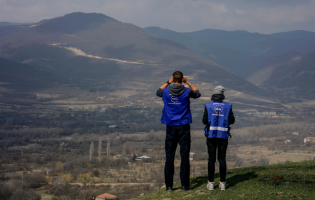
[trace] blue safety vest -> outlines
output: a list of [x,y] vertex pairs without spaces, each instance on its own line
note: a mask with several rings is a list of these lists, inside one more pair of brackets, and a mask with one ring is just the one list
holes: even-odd
[[229,136],[229,126],[228,122],[229,114],[231,108],[231,104],[223,102],[212,102],[205,105],[208,112],[208,124],[205,128],[205,135],[209,138],[218,138],[227,139]]
[[189,89],[187,87],[183,94],[179,96],[175,96],[170,93],[167,87],[163,89],[163,94],[164,108],[162,112],[162,116],[161,123],[168,125],[183,125],[187,124],[192,123],[191,110],[190,112]]

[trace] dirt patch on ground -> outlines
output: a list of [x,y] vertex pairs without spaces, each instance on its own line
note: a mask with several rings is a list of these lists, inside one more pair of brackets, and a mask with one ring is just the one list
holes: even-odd
[[269,164],[275,164],[289,162],[298,162],[308,160],[313,160],[314,156],[315,155],[306,151],[296,151],[298,150],[285,152],[281,150],[269,150],[268,147],[260,146],[262,147],[256,146],[242,146],[236,149],[237,153],[245,162],[244,165],[247,161],[248,166],[251,161],[258,160],[262,158],[269,160]]

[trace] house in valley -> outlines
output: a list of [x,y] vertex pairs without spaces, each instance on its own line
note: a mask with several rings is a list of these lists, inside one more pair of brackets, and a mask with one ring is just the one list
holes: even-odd
[[106,193],[103,194],[98,196],[97,196],[95,200],[119,200],[116,196]]
[[315,143],[315,137],[306,137],[305,139],[304,137],[304,141],[305,145],[307,143]]

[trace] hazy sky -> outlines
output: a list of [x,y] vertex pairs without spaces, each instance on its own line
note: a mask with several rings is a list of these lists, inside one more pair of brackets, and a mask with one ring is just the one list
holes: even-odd
[[15,22],[37,22],[43,19],[53,18],[77,11],[102,13],[123,22],[131,23],[141,27],[156,26],[182,32],[187,32],[205,29],[238,30],[246,30],[251,32],[268,33],[296,30],[306,30],[315,32],[315,0],[0,0],[0,21]]

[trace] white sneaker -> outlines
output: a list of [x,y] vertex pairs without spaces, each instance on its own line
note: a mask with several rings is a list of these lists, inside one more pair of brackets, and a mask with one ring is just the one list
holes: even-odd
[[212,190],[214,190],[214,182],[209,182],[208,180],[207,189]]
[[222,189],[220,190],[225,190],[225,182],[220,182],[219,187]]

